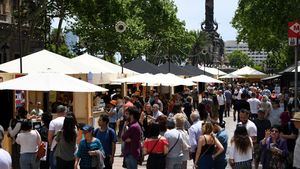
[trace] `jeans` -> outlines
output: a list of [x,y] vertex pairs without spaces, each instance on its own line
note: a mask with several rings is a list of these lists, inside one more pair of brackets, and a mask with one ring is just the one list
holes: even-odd
[[56,164],[57,169],[74,169],[75,160],[70,161],[66,161],[58,157],[56,157],[57,166]]
[[125,157],[125,161],[127,168],[128,169],[137,169],[137,159],[136,159],[131,155],[129,155]]
[[20,155],[20,168],[23,169],[38,169],[40,165],[40,160],[37,159],[36,153],[25,153]]
[[50,168],[52,169],[56,169],[56,159],[54,155],[54,152],[56,151],[50,151],[49,159],[50,163]]

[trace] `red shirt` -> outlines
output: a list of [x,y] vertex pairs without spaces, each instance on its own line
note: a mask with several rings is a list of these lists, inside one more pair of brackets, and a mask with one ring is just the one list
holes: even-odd
[[[164,146],[169,144],[168,143],[168,142],[166,138],[165,137],[161,137],[158,142],[158,139],[153,139],[147,138],[144,142],[144,147],[147,151],[147,153],[157,153],[155,154],[163,153],[164,151]],[[152,151],[152,152],[149,151],[153,150]]]

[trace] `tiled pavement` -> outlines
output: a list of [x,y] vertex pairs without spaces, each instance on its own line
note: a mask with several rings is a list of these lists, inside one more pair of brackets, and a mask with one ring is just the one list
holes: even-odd
[[[234,123],[232,116],[228,117],[223,119],[226,121],[226,130],[229,136],[229,139],[231,139],[233,135],[235,129],[236,123],[235,121]],[[123,157],[120,157],[121,152],[121,148],[120,144],[117,144],[115,161],[114,164],[113,168],[116,169],[122,169]],[[188,169],[192,169],[193,167],[193,162],[190,160],[188,163]],[[144,161],[143,166],[138,166],[139,169],[146,169],[146,162],[145,163]],[[230,168],[229,166],[226,168]],[[146,158],[144,159],[146,160]]]

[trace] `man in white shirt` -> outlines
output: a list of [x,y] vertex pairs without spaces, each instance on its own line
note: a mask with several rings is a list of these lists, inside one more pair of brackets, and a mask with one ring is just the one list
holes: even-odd
[[189,135],[189,142],[191,147],[190,151],[190,155],[193,160],[195,160],[196,151],[198,143],[198,140],[200,136],[202,133],[202,122],[200,120],[200,116],[198,112],[196,111],[194,111],[190,116],[190,118],[193,123],[193,125],[188,129]]
[[65,117],[66,111],[66,107],[62,105],[59,105],[57,108],[57,118],[54,119],[50,122],[48,134],[48,142],[50,146],[51,144],[50,155],[49,159],[50,163],[51,169],[56,169],[56,161],[54,155],[54,153],[55,147],[57,143],[55,139],[55,137],[58,131],[62,129]]
[[223,123],[223,119],[224,113],[226,106],[225,108],[226,104],[226,99],[224,95],[222,90],[219,90],[217,96],[218,103],[219,105],[219,110],[218,108],[219,114],[219,123],[221,124]]
[[2,142],[4,138],[4,130],[2,126],[0,124],[0,168],[3,169],[11,169],[12,165],[12,160],[10,154],[2,148]]
[[249,136],[249,138],[250,136],[254,144],[256,142],[257,132],[257,128],[255,124],[250,120],[249,119],[250,112],[249,111],[245,109],[241,109],[240,114],[239,113],[240,120],[239,124],[241,124],[245,125],[246,128]]
[[247,100],[250,106],[251,117],[249,117],[253,120],[255,120],[258,116],[258,110],[260,106],[261,103],[259,99],[256,98],[256,93],[252,93],[251,96],[251,98]]

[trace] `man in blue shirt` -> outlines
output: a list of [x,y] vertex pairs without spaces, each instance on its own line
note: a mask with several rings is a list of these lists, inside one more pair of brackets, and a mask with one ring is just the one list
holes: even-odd
[[112,169],[116,147],[117,138],[115,132],[112,128],[108,127],[109,119],[108,115],[104,114],[101,114],[98,121],[99,128],[97,128],[94,132],[94,136],[99,139],[102,144],[105,154],[105,161],[104,159],[105,168],[103,169]]
[[226,154],[228,142],[228,135],[224,128],[221,127],[217,119],[211,119],[211,121],[213,125],[213,130],[216,135],[216,137],[220,142],[224,148],[224,151],[214,159],[214,169],[225,169],[227,165]]

